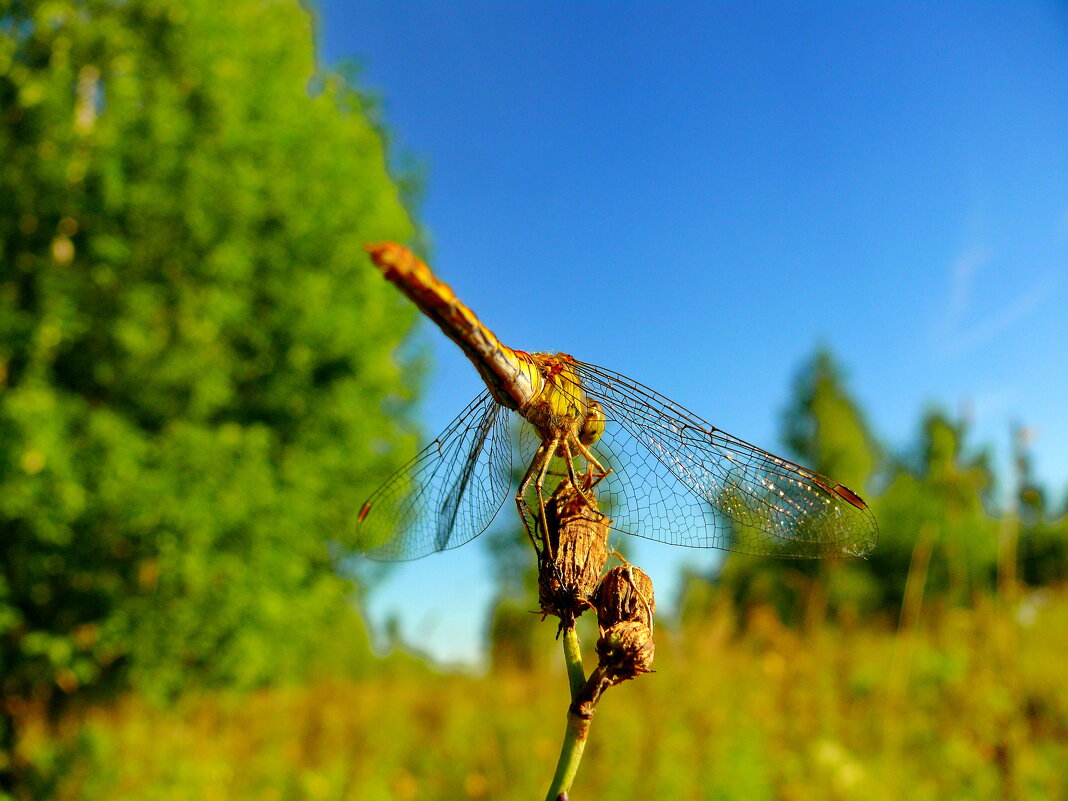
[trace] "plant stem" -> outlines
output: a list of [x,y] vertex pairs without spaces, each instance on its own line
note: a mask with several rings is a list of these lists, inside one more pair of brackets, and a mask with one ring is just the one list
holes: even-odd
[[564,629],[563,646],[571,691],[572,701],[568,710],[566,730],[555,774],[546,797],[546,801],[567,801],[570,787],[577,772],[587,738],[594,707],[606,684],[604,669],[598,666],[587,681],[583,670],[578,636],[573,626]]
[[567,793],[576,774],[584,748],[590,723],[589,719],[579,720],[573,712],[569,710],[567,727],[555,774],[548,792],[545,801],[567,801]]
[[564,655],[570,687],[572,701],[576,700],[586,683],[586,678],[583,668],[578,635],[574,625],[564,629],[562,638]]

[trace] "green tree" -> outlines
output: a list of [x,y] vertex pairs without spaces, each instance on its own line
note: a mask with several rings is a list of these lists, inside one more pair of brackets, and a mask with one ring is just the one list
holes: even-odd
[[880,456],[875,440],[856,402],[847,392],[842,370],[828,349],[820,347],[809,361],[803,365],[795,382],[793,397],[783,416],[783,441],[803,464],[862,493],[877,466]]
[[914,551],[920,543],[931,551],[924,577],[925,592],[957,604],[970,602],[976,594],[992,589],[996,575],[998,522],[987,509],[994,482],[987,455],[966,448],[967,428],[939,410],[928,411],[922,422],[920,439],[912,454],[893,469],[889,485],[877,507],[881,528],[881,540],[869,563],[881,580],[882,605],[892,610],[901,602]]
[[1046,493],[1035,476],[1029,446],[1032,432],[1023,426],[1014,426],[1013,441],[1015,476],[1015,521],[1018,527],[1019,578],[1031,586],[1045,585],[1063,581],[1068,577],[1068,516],[1064,509],[1052,511]]
[[1055,517],[1038,507],[1036,495],[1029,493],[1024,500],[1035,506],[1021,506],[1018,544],[1019,578],[1030,586],[1043,586],[1065,581],[1068,576],[1068,514],[1062,513]]
[[[111,679],[166,693],[191,682],[252,685],[301,669],[329,626],[348,613],[352,587],[338,576],[355,511],[375,480],[415,446],[405,412],[418,386],[410,366],[393,355],[413,323],[413,310],[367,266],[361,243],[382,238],[411,241],[416,232],[402,187],[389,173],[378,108],[348,80],[317,70],[312,16],[295,0],[71,2],[0,5],[0,693],[6,699],[33,699],[54,705]],[[5,715],[3,743],[10,755],[13,722]]]

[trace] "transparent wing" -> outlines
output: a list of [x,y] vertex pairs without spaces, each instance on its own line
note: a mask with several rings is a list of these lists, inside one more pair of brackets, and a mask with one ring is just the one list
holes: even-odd
[[377,489],[359,511],[356,532],[357,547],[373,560],[400,561],[416,559],[434,552],[459,547],[482,533],[490,524],[510,492],[512,467],[508,411],[498,404],[487,391],[481,394],[427,447]]
[[716,548],[743,553],[803,558],[865,555],[875,547],[878,533],[875,517],[863,500],[849,489],[817,473],[755,447],[720,430],[665,397],[617,373],[588,364],[575,363],[586,394],[603,406],[607,420],[605,431],[592,450],[612,472],[598,487],[603,511],[614,519],[613,529],[670,544]]

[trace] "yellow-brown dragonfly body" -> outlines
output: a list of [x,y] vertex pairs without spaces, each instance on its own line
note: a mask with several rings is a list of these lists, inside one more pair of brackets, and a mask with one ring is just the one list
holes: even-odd
[[[568,354],[527,353],[506,347],[412,252],[393,242],[367,246],[375,265],[465,352],[488,386],[436,440],[376,491],[358,513],[357,542],[369,557],[390,560],[411,559],[464,544],[487,528],[507,497],[514,467],[526,470],[515,500],[536,548],[543,547],[538,531],[545,532],[545,500],[562,478],[595,491],[607,502],[615,529],[667,543],[791,557],[866,555],[878,538],[874,517],[864,501],[845,486],[726,434],[666,398],[624,376],[574,359]],[[512,437],[509,409],[525,421],[517,438]]]

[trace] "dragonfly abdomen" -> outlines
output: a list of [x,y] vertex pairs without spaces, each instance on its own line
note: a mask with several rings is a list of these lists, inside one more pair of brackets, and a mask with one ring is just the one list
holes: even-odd
[[428,317],[435,322],[448,337],[458,344],[480,373],[498,403],[512,409],[518,409],[531,401],[541,390],[542,379],[530,356],[505,346],[454,293],[452,289],[433,274],[430,268],[405,247],[391,241],[364,246],[385,278],[393,283]]

